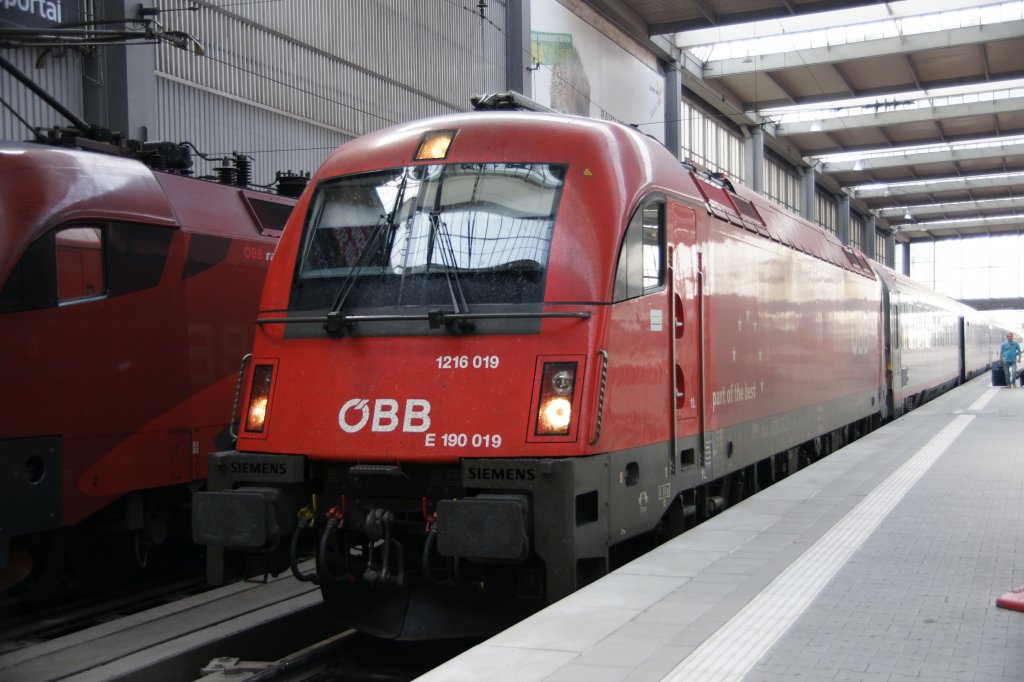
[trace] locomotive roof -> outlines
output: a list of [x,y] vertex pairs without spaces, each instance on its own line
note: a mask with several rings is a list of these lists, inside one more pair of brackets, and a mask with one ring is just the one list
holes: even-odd
[[736,187],[678,161],[661,143],[633,128],[612,121],[554,113],[497,110],[444,115],[401,124],[360,137],[343,145],[325,161],[314,180],[413,164],[413,153],[426,133],[441,130],[455,130],[447,161],[522,162],[526,160],[573,163],[583,159],[600,159],[603,166],[612,170],[633,186],[690,198],[721,220],[872,279],[876,275],[862,253],[841,243],[835,235],[745,187]]
[[4,283],[26,247],[52,228],[75,221],[119,221],[173,229],[189,229],[231,237],[257,238],[278,236],[288,212],[295,203],[293,199],[170,173],[155,172],[140,161],[127,157],[69,148],[29,143],[1,142],[0,147],[0,206],[8,216],[18,218],[0,223],[0,283]]
[[451,147],[453,157],[459,160],[472,158],[495,162],[520,162],[524,160],[538,160],[552,162],[571,160],[574,155],[597,143],[603,144],[608,155],[642,152],[649,157],[651,163],[677,165],[672,156],[655,140],[630,127],[604,120],[561,114],[502,110],[462,113],[432,117],[400,124],[361,136],[343,145],[325,161],[318,175],[335,176],[342,168],[345,173],[360,172],[355,168],[377,169],[395,164],[404,165],[412,162],[412,154],[405,151],[416,148],[425,132],[447,130],[457,131]]
[[[8,216],[19,218],[0,223],[0,239],[5,246],[0,251],[0,282],[4,282],[20,256],[29,245],[48,230],[63,222],[77,219],[143,221],[156,226],[177,227],[175,216],[152,172],[140,162],[122,157],[78,150],[27,143],[2,142],[0,146],[0,204]],[[12,225],[29,226],[14,233]]]

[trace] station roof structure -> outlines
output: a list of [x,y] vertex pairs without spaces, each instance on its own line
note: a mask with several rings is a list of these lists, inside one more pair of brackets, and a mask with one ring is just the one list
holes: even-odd
[[814,167],[823,186],[849,195],[854,208],[874,215],[878,226],[892,230],[901,242],[1022,232],[1024,218],[1024,2],[983,0],[908,0],[889,2],[846,0],[589,0],[589,4],[630,35],[683,49],[680,61],[683,87],[738,125],[764,127],[766,146],[791,163]]

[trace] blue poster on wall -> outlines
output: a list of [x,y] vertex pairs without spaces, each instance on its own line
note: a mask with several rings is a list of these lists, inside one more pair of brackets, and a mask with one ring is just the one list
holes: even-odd
[[23,28],[36,28],[45,29],[54,28],[64,24],[74,24],[85,19],[82,9],[82,0],[0,0],[0,29]]

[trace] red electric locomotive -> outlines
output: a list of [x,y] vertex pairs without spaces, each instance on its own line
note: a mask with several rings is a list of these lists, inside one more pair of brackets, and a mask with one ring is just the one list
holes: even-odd
[[281,556],[302,537],[316,537],[317,575],[325,600],[344,622],[381,636],[411,638],[477,634],[494,630],[606,573],[656,536],[670,536],[845,442],[887,416],[883,344],[882,284],[864,257],[825,231],[755,195],[682,165],[659,143],[630,128],[605,121],[541,113],[490,111],[429,119],[390,128],[343,145],[321,168],[286,228],[264,288],[251,360],[245,372],[237,449],[210,456],[210,490],[194,498],[194,537],[203,544]]
[[[249,347],[261,283],[295,199],[151,169],[114,146],[79,141],[110,153],[31,143],[0,143],[0,304],[2,387],[0,406],[0,590],[30,574],[47,586],[69,574],[92,588],[115,584],[134,566],[146,563],[148,551],[181,525],[188,529],[189,494],[206,478],[206,452],[231,446],[227,431],[239,360]],[[182,152],[178,145],[155,146],[166,157]]]

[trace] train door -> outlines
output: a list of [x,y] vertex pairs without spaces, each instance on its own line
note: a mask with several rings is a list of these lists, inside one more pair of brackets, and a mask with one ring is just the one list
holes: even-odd
[[902,359],[901,308],[900,294],[891,288],[886,287],[888,291],[888,304],[887,331],[886,338],[888,342],[887,373],[887,378],[889,382],[889,414],[894,418],[901,416],[904,411],[904,387],[907,383],[908,375]]
[[703,450],[701,421],[703,388],[702,366],[701,286],[698,279],[699,269],[696,241],[696,215],[692,209],[669,201],[668,210],[668,241],[670,245],[669,272],[670,301],[673,326],[671,355],[675,407],[673,429],[679,465],[684,468],[697,463]]
[[958,349],[958,361],[959,383],[964,383],[967,379],[967,363],[968,345],[970,342],[970,338],[968,330],[970,325],[962,315],[957,318],[956,342]]

